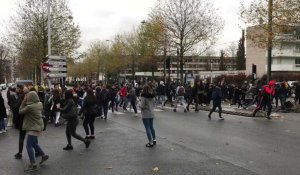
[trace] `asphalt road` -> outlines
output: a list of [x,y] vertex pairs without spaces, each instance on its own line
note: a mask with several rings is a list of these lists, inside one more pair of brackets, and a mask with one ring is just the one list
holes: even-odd
[[[270,121],[263,118],[252,118],[228,115],[224,115],[225,121],[218,120],[217,113],[213,114],[212,120],[210,122],[207,117],[208,112],[202,111],[197,113],[193,112],[185,113],[179,110],[175,113],[168,109],[161,112],[156,112],[155,127],[160,138],[180,145],[195,151],[203,153],[214,158],[220,159],[233,164],[244,168],[259,174],[279,175],[286,174],[292,175],[300,174],[299,161],[300,163],[300,131],[299,127],[300,119],[296,114],[284,114],[279,118],[274,118]],[[144,129],[139,120],[130,116],[113,115],[111,120],[123,125],[143,131]]]
[[[96,138],[87,151],[81,142],[74,141],[75,150],[71,152],[62,151],[62,147],[66,144],[64,132],[65,126],[55,128],[51,126],[38,140],[50,157],[49,161],[36,174],[152,174],[226,174],[230,175],[235,174],[240,175],[249,174],[272,175],[298,175],[300,171],[299,165],[300,157],[299,115],[293,114],[285,114],[279,118],[273,118],[270,122],[264,118],[252,118],[228,115],[224,115],[225,121],[218,120],[216,113],[212,115],[212,121],[208,120],[206,111],[184,113],[179,108],[177,113],[172,112],[171,107],[163,110],[156,109],[155,127],[158,138],[158,145],[153,149],[148,149],[143,146],[147,141],[143,126],[140,117],[134,117],[132,112],[110,113],[108,122],[96,119]],[[17,131],[11,128],[8,133],[0,135],[0,175],[23,174],[23,170],[29,161],[24,148],[24,158],[20,161],[12,158],[17,149]],[[78,126],[78,133],[84,134],[82,126]],[[159,172],[152,172],[153,167],[159,167]]]

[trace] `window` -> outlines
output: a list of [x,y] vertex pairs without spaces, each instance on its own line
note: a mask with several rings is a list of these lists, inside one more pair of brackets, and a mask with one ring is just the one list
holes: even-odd
[[295,65],[296,67],[300,67],[300,59],[295,59]]
[[295,51],[296,53],[300,53],[300,45],[296,45],[295,47]]

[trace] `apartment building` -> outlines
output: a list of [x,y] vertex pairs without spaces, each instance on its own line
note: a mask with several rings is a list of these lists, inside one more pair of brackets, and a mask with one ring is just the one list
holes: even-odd
[[[271,68],[272,74],[282,74],[287,73],[292,74],[296,74],[300,73],[300,26],[294,26],[286,32],[276,35],[273,40],[272,57],[272,63]],[[246,43],[246,74],[252,74],[252,64],[255,64],[257,67],[257,76],[260,77],[267,73],[267,49],[262,47],[258,47],[249,37],[245,37],[247,38]],[[253,33],[260,33],[264,32],[257,26],[247,27],[247,35],[253,35]]]
[[[225,67],[225,71],[220,71],[221,60],[220,57],[216,56],[185,56],[184,60],[185,62],[184,66],[183,67],[183,74],[186,76],[198,76],[201,78],[206,78],[211,76],[215,77],[227,72],[228,73],[232,74],[235,72],[236,66],[236,58],[234,57],[226,57],[225,55],[223,62]],[[180,77],[180,67],[179,60],[177,56],[168,56],[170,59],[170,78],[172,79],[176,79]],[[154,76],[157,77],[162,77],[164,74],[164,63],[163,61],[161,62],[157,62],[156,70],[154,70]],[[136,70],[135,76],[136,74],[137,78],[139,76],[148,76],[148,77],[152,76],[152,72],[144,72],[136,66],[135,70]],[[127,69],[123,70],[120,75],[128,77],[132,76],[132,69],[130,69],[130,64]],[[166,71],[167,76],[169,76],[169,71],[167,68]],[[161,55],[158,60],[164,60],[164,59]]]

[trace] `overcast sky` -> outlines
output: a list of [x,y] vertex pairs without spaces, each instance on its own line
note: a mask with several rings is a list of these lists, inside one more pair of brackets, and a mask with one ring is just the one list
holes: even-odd
[[[111,40],[116,34],[125,32],[131,30],[139,25],[141,21],[145,20],[157,0],[69,0],[70,8],[73,14],[75,22],[79,25],[82,33],[81,40],[82,46],[80,50],[86,49],[89,43],[95,40]],[[225,21],[224,29],[218,38],[220,38],[215,46],[215,50],[224,49],[232,42],[238,43],[238,41],[241,36],[242,24],[239,20],[238,11],[241,1],[246,2],[250,0],[211,0],[219,11],[221,16]],[[0,34],[5,33],[5,27],[9,20],[9,17],[15,13],[17,3],[22,0],[0,0]]]

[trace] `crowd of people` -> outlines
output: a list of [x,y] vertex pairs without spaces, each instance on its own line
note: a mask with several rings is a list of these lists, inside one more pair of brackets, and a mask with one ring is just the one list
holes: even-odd
[[[41,160],[40,164],[44,162],[49,158],[40,147],[38,143],[38,137],[42,131],[46,130],[48,124],[53,124],[56,128],[66,122],[66,132],[67,144],[62,150],[73,150],[71,139],[73,137],[83,142],[88,149],[92,139],[96,139],[94,123],[95,118],[99,117],[104,120],[107,120],[109,110],[113,112],[121,110],[125,112],[131,107],[134,112],[134,116],[138,118],[138,106],[141,110],[141,115],[148,140],[146,147],[153,147],[156,143],[155,131],[153,126],[154,112],[155,107],[163,108],[169,104],[175,113],[181,105],[183,112],[190,112],[190,105],[194,105],[194,112],[199,111],[199,106],[209,106],[212,100],[212,106],[207,118],[210,119],[213,112],[218,108],[219,120],[225,120],[222,116],[222,103],[227,102],[231,105],[237,105],[237,107],[246,109],[253,104],[257,106],[253,112],[254,117],[259,110],[268,108],[266,117],[269,119],[274,101],[274,106],[283,110],[290,108],[286,102],[288,97],[294,96],[294,104],[300,105],[300,84],[296,84],[293,88],[289,87],[287,83],[277,83],[273,80],[267,83],[264,81],[258,81],[255,86],[246,82],[239,85],[228,84],[224,82],[206,83],[199,79],[195,81],[193,85],[189,83],[183,84],[172,82],[149,82],[145,84],[139,82],[107,85],[102,83],[96,84],[92,84],[82,83],[70,88],[55,86],[52,89],[43,87],[39,83],[35,86],[31,85],[24,86],[10,87],[7,93],[8,106],[11,109],[13,126],[19,130],[19,149],[15,156],[16,159],[21,159],[25,137],[27,134],[27,140],[26,147],[30,161],[30,165],[26,171],[33,171],[37,169],[36,156],[41,156]],[[0,99],[0,133],[6,132],[6,125],[4,121],[7,116],[3,98],[1,92]],[[79,123],[79,119],[83,119],[83,126],[86,136],[84,137],[76,133],[76,129]]]

